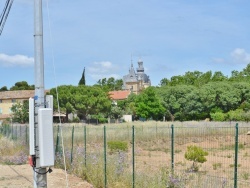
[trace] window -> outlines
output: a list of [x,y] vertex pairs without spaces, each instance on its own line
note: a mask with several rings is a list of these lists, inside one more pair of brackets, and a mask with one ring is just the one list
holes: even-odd
[[2,103],[2,99],[0,99],[0,103]]
[[12,99],[12,103],[16,103],[16,99]]
[[2,109],[0,107],[0,114],[2,114]]

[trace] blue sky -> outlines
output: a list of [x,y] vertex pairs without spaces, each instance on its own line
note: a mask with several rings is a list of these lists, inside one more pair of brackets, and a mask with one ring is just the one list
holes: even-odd
[[[249,0],[155,0],[107,0],[97,1],[75,0],[71,1],[61,0],[43,0],[44,26],[45,89],[65,84],[78,85],[84,67],[86,67],[86,79],[87,85],[92,85],[102,78],[108,78],[112,76],[118,79],[127,74],[132,60],[136,69],[139,58],[143,60],[146,74],[150,77],[153,86],[159,85],[161,79],[184,74],[188,71],[220,71],[230,77],[232,69],[240,71],[250,63],[250,21]],[[9,88],[19,81],[26,81],[30,84],[34,84],[34,73],[33,44],[34,46],[33,0],[15,0],[0,39],[0,87],[5,86]],[[0,10],[1,12],[6,0],[0,0]]]

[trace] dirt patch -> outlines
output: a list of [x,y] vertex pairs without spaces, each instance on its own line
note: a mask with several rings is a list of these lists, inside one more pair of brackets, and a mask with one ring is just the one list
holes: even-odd
[[[31,167],[27,164],[25,165],[0,165],[0,188],[14,188],[18,187],[22,188],[32,188],[33,186],[33,172]],[[59,169],[53,169],[53,172],[47,175],[47,180],[48,186],[46,187],[56,187],[60,188],[63,187],[67,187],[65,172],[63,170]],[[93,188],[93,186],[85,181],[77,177],[72,175],[68,175],[68,186],[74,188]]]

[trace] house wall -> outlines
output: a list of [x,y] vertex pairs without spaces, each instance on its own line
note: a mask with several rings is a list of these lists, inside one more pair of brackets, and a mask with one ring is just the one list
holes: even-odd
[[127,82],[126,84],[126,88],[124,89],[128,90],[132,90],[131,89],[132,86],[133,88],[132,92],[136,94],[138,94],[139,90],[139,83],[137,82]]
[[0,108],[0,115],[4,114],[4,115],[8,114],[7,115],[11,114],[11,110],[10,110],[13,104],[17,103],[18,102],[22,103],[24,100],[29,100],[27,99],[15,99],[15,102],[12,102],[12,99],[1,99]]
[[127,122],[132,122],[132,115],[123,115],[123,119]]

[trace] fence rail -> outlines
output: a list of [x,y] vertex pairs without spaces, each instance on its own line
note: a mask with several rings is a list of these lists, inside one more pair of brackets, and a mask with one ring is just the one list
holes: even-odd
[[[75,173],[93,183],[95,187],[183,187],[234,187],[247,188],[250,184],[250,137],[247,133],[250,127],[245,124],[236,124],[218,125],[182,125],[175,126],[174,124],[166,125],[136,125],[136,126],[121,124],[118,126],[78,126],[66,125],[54,127],[56,162],[56,167],[62,167],[62,150],[61,139],[64,139],[64,143],[67,165],[67,169]],[[196,146],[201,148],[208,153],[206,162],[198,164],[199,171],[191,171],[193,161],[189,161],[184,157],[188,146]],[[28,126],[24,125],[12,125],[10,126],[1,127],[0,132],[12,139],[17,140],[22,140],[28,144]],[[117,143],[116,149],[112,149],[109,144],[112,142]],[[119,148],[124,142],[127,148],[123,149]],[[60,137],[60,130],[63,134],[63,138]]]

